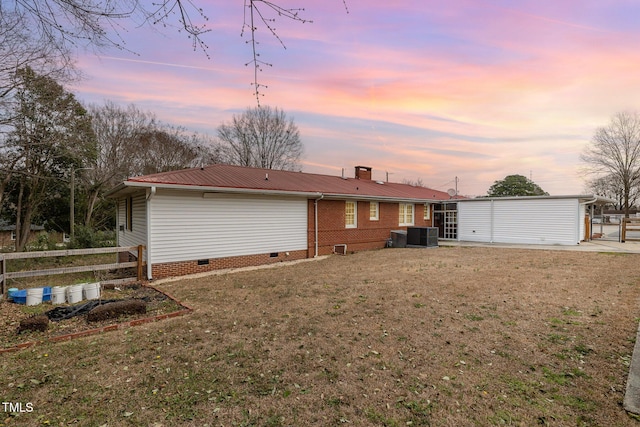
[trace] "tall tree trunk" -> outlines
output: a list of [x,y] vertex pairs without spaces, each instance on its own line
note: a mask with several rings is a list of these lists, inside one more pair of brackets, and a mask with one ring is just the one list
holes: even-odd
[[20,239],[17,235],[16,241],[17,245],[19,240],[19,245],[16,249],[17,252],[23,252],[29,240],[31,227],[31,219],[33,212],[31,208],[30,204],[27,204],[26,211],[23,215],[20,234]]
[[99,195],[100,187],[96,188],[89,190],[87,206],[87,210],[85,216],[84,225],[88,227],[91,225],[92,214]]
[[18,252],[22,251],[21,244],[20,246],[22,227],[22,205],[24,190],[24,181],[22,178],[20,181],[18,199],[17,207],[16,211],[15,230],[15,251]]

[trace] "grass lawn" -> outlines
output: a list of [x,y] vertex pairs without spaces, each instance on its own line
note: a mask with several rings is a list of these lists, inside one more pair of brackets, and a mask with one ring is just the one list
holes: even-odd
[[168,283],[158,286],[195,309],[191,315],[67,342],[41,345],[23,351],[0,355],[0,386],[3,402],[21,403],[27,411],[18,414],[0,413],[0,425],[154,426],[504,426],[639,426],[640,422],[625,413],[622,403],[640,312],[640,255],[487,248],[441,248],[433,249],[387,249],[262,270],[256,270]]

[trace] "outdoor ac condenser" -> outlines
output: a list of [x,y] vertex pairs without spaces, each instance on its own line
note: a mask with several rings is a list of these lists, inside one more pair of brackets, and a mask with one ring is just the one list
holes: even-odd
[[434,227],[407,227],[407,246],[422,247],[438,247],[438,228]]

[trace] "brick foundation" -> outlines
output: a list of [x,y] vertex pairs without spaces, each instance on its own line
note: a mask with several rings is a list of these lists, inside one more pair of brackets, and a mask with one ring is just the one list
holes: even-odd
[[[298,251],[289,251],[289,256],[284,252],[277,253],[276,257],[269,253],[243,256],[228,257],[203,260],[195,260],[169,263],[153,264],[152,269],[152,273],[153,279],[187,275],[229,268],[236,268],[261,265],[276,263],[284,261],[290,261],[308,258],[308,250],[300,250]],[[208,264],[201,262],[208,261]]]

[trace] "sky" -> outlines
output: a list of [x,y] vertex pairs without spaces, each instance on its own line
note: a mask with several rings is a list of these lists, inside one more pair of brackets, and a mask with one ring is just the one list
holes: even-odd
[[[258,75],[261,91],[260,104],[282,109],[298,126],[304,147],[301,164],[303,172],[353,176],[355,165],[372,167],[374,179],[398,182],[420,180],[425,186],[444,191],[456,187],[460,195],[484,196],[492,183],[514,173],[528,177],[552,195],[587,194],[585,164],[580,160],[597,128],[606,126],[616,112],[637,110],[640,99],[640,29],[637,25],[640,3],[635,0],[419,0],[328,0],[313,2],[301,0],[277,0],[282,7],[305,7],[300,15],[314,22],[299,23],[278,16],[273,24],[285,47],[262,26],[257,31],[260,59],[268,63]],[[132,103],[144,111],[152,111],[161,121],[215,137],[217,126],[257,104],[253,83],[252,53],[248,35],[241,36],[245,11],[242,1],[194,1],[206,14],[208,55],[192,47],[190,40],[175,28],[140,25],[123,26],[118,32],[126,42],[126,50],[114,48],[80,54],[78,66],[86,78],[70,88],[82,102],[100,104],[107,100],[126,106]]]

